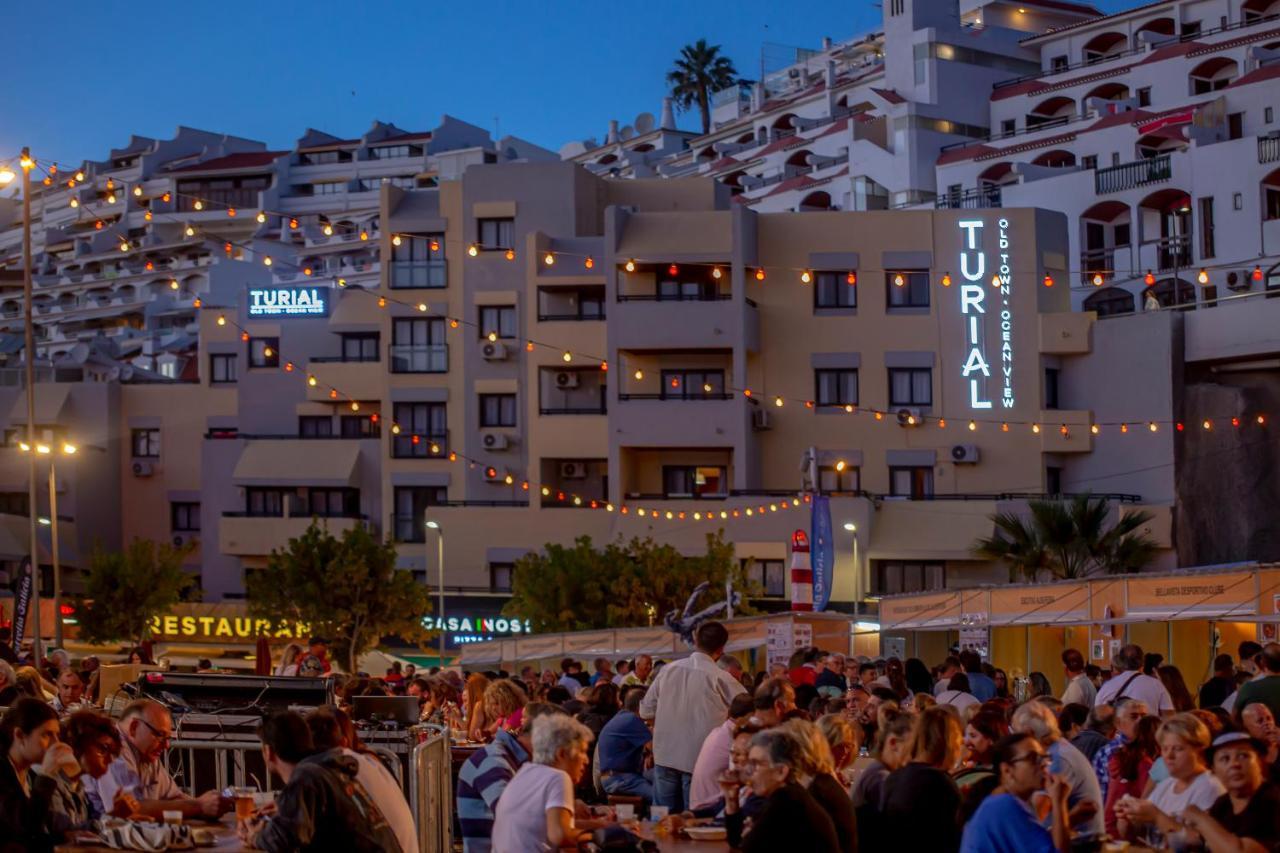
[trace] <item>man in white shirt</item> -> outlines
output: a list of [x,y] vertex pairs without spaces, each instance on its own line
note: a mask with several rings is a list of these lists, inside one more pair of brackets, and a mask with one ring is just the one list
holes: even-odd
[[1070,704],[1074,703],[1092,707],[1098,691],[1085,673],[1086,664],[1082,653],[1076,649],[1068,648],[1061,655],[1068,684],[1061,698],[1063,704]]
[[1172,714],[1175,710],[1170,694],[1158,678],[1146,675],[1142,671],[1144,656],[1143,650],[1137,645],[1129,644],[1122,647],[1113,660],[1113,675],[1098,691],[1094,700],[1094,705],[1112,704],[1117,706],[1122,698],[1134,699],[1143,702],[1149,711],[1162,716]]
[[958,658],[954,656],[948,656],[943,663],[939,679],[935,684],[933,692],[935,697],[945,691],[950,689],[950,680],[957,674],[962,672],[961,664]]
[[703,742],[715,727],[725,722],[732,699],[746,690],[716,663],[728,641],[728,632],[721,623],[713,621],[702,624],[695,633],[695,650],[688,658],[668,664],[659,671],[640,706],[640,717],[654,721],[655,802],[677,813],[687,809],[692,775]]

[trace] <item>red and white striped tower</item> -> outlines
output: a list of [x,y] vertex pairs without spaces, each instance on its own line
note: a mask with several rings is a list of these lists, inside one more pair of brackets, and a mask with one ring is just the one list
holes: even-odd
[[792,537],[792,548],[790,568],[791,592],[791,611],[813,611],[813,577],[810,560],[810,548],[806,534],[801,530],[796,530]]

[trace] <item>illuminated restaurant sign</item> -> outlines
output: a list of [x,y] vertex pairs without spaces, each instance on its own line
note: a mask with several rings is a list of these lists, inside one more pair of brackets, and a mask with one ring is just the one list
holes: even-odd
[[[1009,221],[1003,218],[998,221],[998,251],[995,262],[991,264],[990,292],[986,284],[988,273],[988,254],[983,246],[982,233],[986,223],[981,220],[960,220],[957,225],[965,232],[964,245],[960,254],[960,269],[964,281],[960,288],[961,313],[966,324],[965,337],[967,352],[961,371],[969,386],[969,404],[972,409],[993,409],[991,359],[994,348],[989,346],[985,319],[989,305],[999,316],[999,365],[995,385],[999,393],[1001,408],[1012,408],[1015,402],[1012,383],[1013,367],[1011,290],[1012,278],[1009,247]],[[998,295],[1000,300],[997,306],[994,295]]]
[[527,619],[523,620],[513,618],[463,615],[465,616],[435,617],[429,616],[423,617],[423,626],[429,629],[462,634],[487,634],[487,635],[532,633],[531,623]]
[[218,642],[253,642],[260,636],[276,639],[305,640],[309,635],[309,627],[303,623],[287,622],[274,623],[270,620],[256,619],[244,615],[222,614],[215,611],[203,613],[174,613],[153,617],[149,627],[153,638],[161,641]]
[[264,317],[329,316],[329,288],[321,287],[273,287],[249,287],[248,292],[247,312],[249,317]]

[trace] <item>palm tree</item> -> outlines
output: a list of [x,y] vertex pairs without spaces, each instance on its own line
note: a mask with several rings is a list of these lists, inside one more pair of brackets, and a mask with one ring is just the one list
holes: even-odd
[[1136,531],[1153,517],[1144,511],[1123,514],[1117,523],[1108,528],[1105,523],[1110,511],[1109,501],[1081,495],[1068,500],[1028,501],[1029,518],[1013,513],[999,513],[991,517],[997,529],[992,537],[978,540],[973,547],[974,554],[980,558],[1005,561],[1009,566],[1011,582],[1020,578],[1031,580],[1045,570],[1058,579],[1078,579],[1100,574],[1113,574],[1139,571],[1152,559],[1156,549],[1154,541]]
[[738,74],[732,60],[720,54],[720,45],[708,45],[706,39],[700,39],[695,43],[682,48],[673,68],[667,75],[667,81],[670,86],[670,94],[676,106],[681,110],[689,110],[696,101],[700,114],[703,134],[710,132],[710,94],[735,84]]

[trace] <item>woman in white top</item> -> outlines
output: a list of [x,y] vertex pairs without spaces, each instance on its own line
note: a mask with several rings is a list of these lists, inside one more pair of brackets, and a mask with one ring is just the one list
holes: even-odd
[[942,691],[936,695],[938,703],[951,705],[962,713],[970,706],[980,704],[980,700],[969,692],[970,688],[967,676],[963,673],[958,673],[951,678],[948,689]]
[[1212,739],[1205,724],[1192,713],[1179,713],[1164,721],[1157,734],[1162,756],[1171,776],[1157,784],[1147,799],[1123,798],[1116,804],[1119,834],[1123,837],[1128,835],[1131,827],[1148,826],[1148,841],[1160,842],[1154,833],[1162,834],[1167,837],[1185,830],[1177,819],[1189,804],[1206,811],[1225,791],[1224,786],[1206,766],[1204,752]]
[[285,649],[281,656],[281,660],[274,674],[277,676],[296,676],[298,673],[298,661],[303,651],[302,647],[296,643],[290,643]]
[[588,745],[593,733],[587,727],[566,715],[555,714],[538,717],[532,726],[532,760],[521,767],[503,791],[496,805],[492,837],[492,853],[520,853],[556,850],[564,846],[574,847],[590,833],[583,832],[604,824],[600,821],[582,821],[575,824],[574,786],[580,781],[589,763]]

